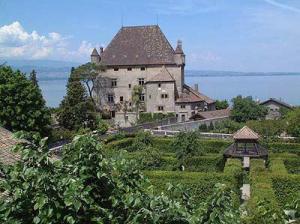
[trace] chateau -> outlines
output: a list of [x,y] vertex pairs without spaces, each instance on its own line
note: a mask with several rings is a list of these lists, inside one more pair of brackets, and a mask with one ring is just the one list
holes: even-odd
[[[99,86],[95,92],[97,95],[102,107],[110,111],[111,117],[120,120],[120,114],[127,114],[134,113],[134,106],[132,100],[132,93],[134,86],[139,85],[143,87],[143,93],[139,96],[144,105],[140,110],[144,112],[157,113],[174,113],[179,121],[186,121],[193,115],[199,111],[215,110],[215,101],[199,92],[196,84],[194,89],[185,84],[185,55],[182,46],[182,42],[178,41],[175,50],[171,45],[157,24],[150,26],[138,26],[122,27],[116,35],[105,49],[101,47],[99,53],[95,48],[91,55],[91,62],[104,65],[106,67],[99,74],[98,80]],[[125,120],[131,119],[126,115]]]

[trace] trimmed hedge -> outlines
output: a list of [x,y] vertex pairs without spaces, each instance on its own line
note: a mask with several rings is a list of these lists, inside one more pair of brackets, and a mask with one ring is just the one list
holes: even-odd
[[166,184],[170,183],[174,185],[181,184],[185,188],[189,190],[198,202],[202,202],[209,196],[213,193],[213,188],[216,183],[224,183],[233,190],[238,188],[236,180],[230,175],[225,175],[221,173],[212,172],[208,173],[193,172],[171,171],[145,171],[144,173],[150,180],[151,184],[156,188],[153,189],[157,192],[163,192],[166,188]]
[[223,171],[225,161],[222,156],[216,155],[212,155],[214,156],[208,155],[210,156],[205,156],[193,157],[185,159],[184,164],[187,171],[210,172],[219,172]]
[[273,176],[272,178],[272,182],[273,188],[276,194],[276,197],[278,201],[282,208],[283,208],[294,199],[300,195],[300,175],[279,175],[277,176]]
[[284,160],[284,164],[289,173],[294,174],[300,174],[300,158],[289,158]]
[[271,151],[277,153],[281,153],[285,152],[292,153],[300,154],[300,143],[288,143],[276,142],[272,142],[274,143],[270,143],[266,144],[266,147]]
[[120,140],[109,142],[111,143],[106,144],[107,149],[116,150],[125,150],[133,144],[133,142],[134,138],[125,138]]
[[288,173],[284,163],[282,159],[280,158],[273,158],[275,159],[271,159],[270,164],[270,169],[272,173],[272,174],[277,175],[287,175]]

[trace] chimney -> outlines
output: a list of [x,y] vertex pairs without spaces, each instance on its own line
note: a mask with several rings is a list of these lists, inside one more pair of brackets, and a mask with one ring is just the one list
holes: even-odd
[[100,55],[103,53],[104,49],[101,45],[100,50]]
[[194,90],[198,92],[199,92],[198,84],[196,84],[198,83],[194,84]]

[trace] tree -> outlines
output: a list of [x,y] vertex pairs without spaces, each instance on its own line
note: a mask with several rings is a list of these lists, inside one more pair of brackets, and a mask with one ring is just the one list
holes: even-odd
[[35,86],[38,86],[38,83],[36,75],[36,70],[35,72],[34,68],[30,74],[29,78]]
[[103,65],[98,65],[94,63],[86,63],[74,69],[73,74],[74,74],[79,77],[79,79],[84,82],[86,86],[88,91],[89,96],[93,103],[95,107],[96,109],[97,107],[96,101],[94,98],[93,93],[96,86],[96,79],[100,72],[105,69],[105,66]]
[[30,132],[38,132],[44,135],[48,132],[48,130],[50,123],[50,114],[48,110],[45,105],[45,102],[41,93],[40,89],[29,80],[28,80],[24,74],[19,71],[14,71],[8,66],[1,66],[0,69],[0,124],[6,128],[12,131],[17,131],[22,130]]
[[230,106],[229,105],[227,100],[216,100],[215,107],[216,105],[216,110],[226,109]]
[[249,120],[256,120],[263,119],[267,113],[267,108],[255,102],[250,96],[248,97],[237,96],[237,97],[232,99],[233,105],[233,107],[231,111],[231,118],[236,121],[239,122],[245,122]]
[[81,82],[79,77],[74,73],[74,69],[72,69],[67,85],[67,94],[61,102],[58,114],[58,120],[60,125],[65,128],[72,130],[77,130],[82,127],[86,128],[87,127],[94,128],[96,119],[95,114],[95,108],[94,106],[88,97],[84,86]]
[[288,134],[289,134],[295,137],[300,137],[300,108],[297,108],[287,113],[286,116],[285,120],[287,124],[287,130]]
[[141,85],[137,85],[133,87],[132,94],[132,100],[134,104],[136,112],[136,117],[138,121],[139,113],[140,108],[141,110],[142,99],[141,101],[141,96],[143,91],[143,87]]

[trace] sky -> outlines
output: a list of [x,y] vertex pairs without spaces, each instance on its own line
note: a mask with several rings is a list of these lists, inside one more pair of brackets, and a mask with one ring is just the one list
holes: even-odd
[[300,0],[150,0],[35,0],[0,0],[0,58],[41,60],[39,59],[70,61],[83,63],[89,61],[91,51],[93,47],[107,46],[112,38],[122,26],[158,24],[174,48],[178,39],[183,40],[183,48],[186,55],[186,69],[209,70],[218,70],[252,72],[300,72]]

